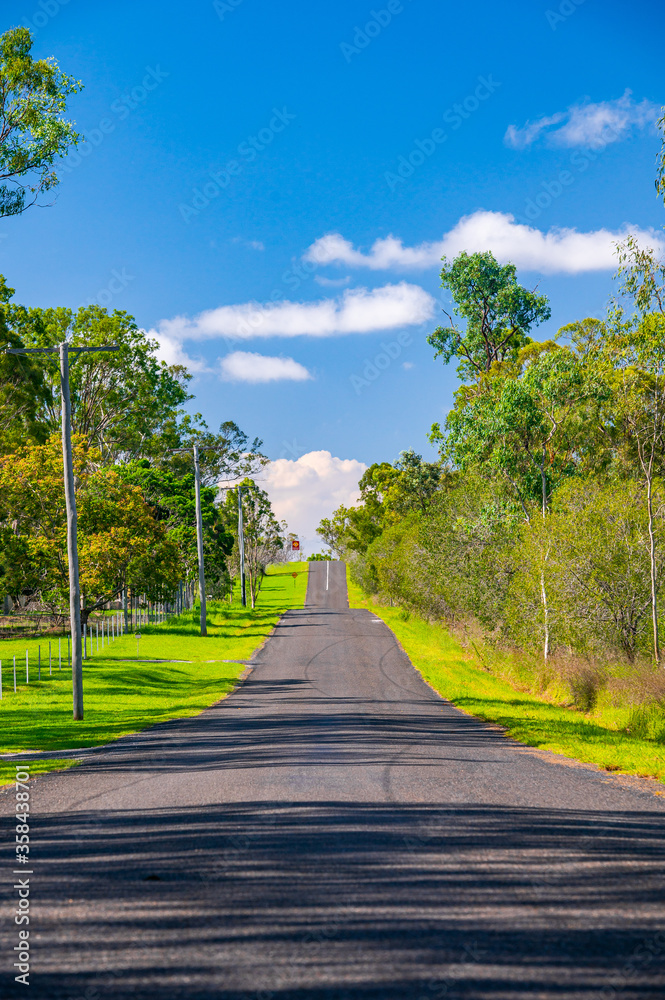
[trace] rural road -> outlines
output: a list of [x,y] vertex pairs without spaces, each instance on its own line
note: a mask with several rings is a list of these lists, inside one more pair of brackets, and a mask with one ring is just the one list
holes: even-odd
[[[642,1000],[665,997],[665,802],[640,781],[629,782],[532,752],[452,708],[422,681],[384,624],[367,611],[348,610],[343,564],[312,563],[306,609],[288,613],[255,660],[254,670],[236,693],[195,718],[173,722],[115,744],[69,773],[47,775],[33,784],[32,987],[28,994],[43,1000],[241,1000],[453,1000]],[[26,995],[9,970],[16,929],[3,922],[3,997]],[[3,892],[12,899],[9,852],[5,852]],[[13,795],[0,795],[3,817],[13,810]]]

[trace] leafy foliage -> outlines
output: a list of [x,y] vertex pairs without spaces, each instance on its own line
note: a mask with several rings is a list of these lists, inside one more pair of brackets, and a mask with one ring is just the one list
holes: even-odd
[[[194,472],[178,475],[170,468],[153,466],[148,460],[144,459],[127,464],[118,471],[126,482],[138,486],[154,517],[167,528],[170,540],[177,545],[186,578],[195,578],[198,571],[195,492]],[[231,584],[226,560],[233,550],[234,537],[225,524],[222,513],[216,503],[218,489],[204,486],[201,490],[201,505],[204,536],[204,556],[207,593],[217,598],[225,597]]]
[[461,377],[474,377],[483,372],[488,372],[496,362],[516,357],[520,349],[530,342],[528,335],[533,326],[550,318],[550,310],[546,297],[526,289],[517,283],[515,266],[511,264],[500,265],[490,251],[471,254],[462,251],[451,263],[444,258],[444,266],[441,272],[441,284],[452,294],[457,318],[466,321],[466,329],[462,332],[456,324],[453,316],[448,313],[449,327],[438,327],[427,340],[436,350],[435,357],[442,357],[445,364],[455,357],[460,359],[458,371]]
[[[63,308],[43,309],[9,305],[5,307],[7,323],[25,347],[53,347],[65,340],[73,346],[119,345],[119,351],[83,354],[70,361],[70,382],[73,432],[85,436],[91,446],[99,450],[103,461],[110,463],[163,453],[180,443],[178,411],[190,398],[186,388],[191,376],[182,366],[169,366],[155,358],[156,342],[150,340],[129,314],[117,310],[110,314],[101,306],[84,307],[76,311]],[[60,425],[60,381],[58,355],[39,355],[43,376],[43,404],[36,416],[42,434],[55,433]]]
[[4,351],[8,348],[19,348],[24,346],[20,337],[8,324],[8,303],[14,293],[14,289],[8,287],[4,277],[0,276],[0,452],[10,452],[30,440],[42,443],[49,434],[41,419],[43,408],[48,404],[48,392],[44,381],[43,368],[28,355],[7,355]]
[[465,333],[455,327],[429,338],[444,361],[458,356],[463,381],[443,427],[434,424],[429,438],[441,450],[439,463],[427,463],[410,451],[395,463],[370,466],[360,482],[361,502],[354,508],[340,508],[318,529],[332,547],[350,561],[352,578],[366,590],[434,619],[483,633],[488,642],[514,644],[539,659],[542,672],[556,652],[583,658],[566,682],[577,704],[589,711],[604,682],[603,660],[615,656],[631,664],[646,656],[659,664],[664,555],[665,475],[665,263],[630,237],[618,247],[619,293],[604,319],[589,318],[567,324],[555,342],[534,343],[527,337],[528,326],[549,313],[544,299],[519,287],[512,267],[501,268],[490,254],[459,255],[441,274],[467,324]]
[[54,59],[36,60],[31,57],[32,38],[28,28],[20,27],[8,30],[0,36],[0,181],[5,181],[0,186],[0,216],[16,215],[37,202],[40,194],[54,188],[59,182],[53,166],[56,161],[81,139],[72,123],[64,118],[68,98],[82,89],[82,83],[62,73]]
[[[284,548],[284,537],[287,525],[276,520],[268,494],[263,490],[250,478],[245,478],[240,484],[243,520],[245,562],[251,607],[254,608],[268,566]],[[224,508],[227,527],[235,532],[235,544],[232,557],[234,576],[238,571],[239,560],[238,537],[238,488],[227,490]]]
[[445,456],[463,470],[473,466],[486,467],[505,477],[510,484],[528,519],[530,505],[536,502],[546,513],[555,484],[575,470],[574,457],[585,430],[577,418],[580,404],[599,397],[601,387],[572,351],[550,343],[524,348],[514,362],[505,362],[480,380],[472,390],[461,389],[457,395],[457,405],[448,415],[446,436],[435,425],[430,439],[440,442]]
[[[123,588],[138,589],[152,600],[163,599],[173,593],[185,570],[177,543],[168,534],[167,525],[155,517],[138,487],[128,483],[114,468],[100,467],[100,455],[87,447],[84,439],[76,436],[73,440],[74,469],[77,486],[77,508],[79,524],[79,562],[82,599],[81,617],[85,624],[90,613],[114,599]],[[69,590],[62,451],[59,436],[53,436],[45,445],[29,445],[12,455],[0,458],[0,548],[4,589],[17,602],[19,595],[39,592],[44,603],[56,609],[67,607]]]

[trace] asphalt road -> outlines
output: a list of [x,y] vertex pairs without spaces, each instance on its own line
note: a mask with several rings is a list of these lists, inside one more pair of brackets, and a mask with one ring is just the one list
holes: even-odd
[[[312,563],[307,608],[287,614],[261,652],[247,681],[229,698],[195,718],[162,725],[96,755],[76,770],[39,779],[33,784],[32,995],[40,1000],[176,1000],[324,1000],[480,999],[485,1000],[640,1000],[665,997],[664,802],[639,781],[630,782],[534,753],[452,708],[422,681],[384,624],[367,611],[348,610],[342,564]],[[8,974],[17,928],[3,922],[3,997],[26,995]],[[3,893],[13,900],[11,865],[5,852]],[[13,797],[0,795],[3,816],[13,810]]]

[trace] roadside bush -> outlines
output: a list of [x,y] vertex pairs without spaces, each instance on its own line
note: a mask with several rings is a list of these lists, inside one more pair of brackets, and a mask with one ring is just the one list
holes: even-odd
[[660,743],[665,742],[665,715],[663,707],[654,703],[634,706],[629,715],[625,731],[635,738],[642,739],[653,739]]
[[589,666],[577,666],[567,671],[567,684],[570,690],[573,703],[578,710],[587,713],[592,711],[596,706],[600,692],[606,684],[606,678],[600,669]]

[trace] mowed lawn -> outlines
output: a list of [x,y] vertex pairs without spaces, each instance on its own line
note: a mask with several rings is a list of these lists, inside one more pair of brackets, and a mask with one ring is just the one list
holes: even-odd
[[[0,658],[2,662],[3,697],[0,703],[0,753],[30,750],[59,751],[99,745],[170,719],[195,715],[231,692],[245,667],[245,662],[264,641],[285,611],[304,606],[307,582],[307,563],[270,568],[264,581],[255,610],[241,607],[236,593],[232,608],[228,602],[213,601],[208,604],[208,637],[199,636],[198,611],[190,612],[161,625],[142,625],[137,659],[137,641],[133,633],[116,640],[83,662],[84,720],[76,723],[72,718],[72,679],[63,654],[62,670],[58,670],[57,641],[50,640],[55,651],[51,676],[48,665],[48,640],[0,641]],[[69,765],[70,760],[42,760],[31,763],[31,774]],[[0,764],[0,784],[13,780],[15,764],[4,760]],[[30,653],[30,684],[25,683],[25,649]],[[40,644],[42,655],[41,682],[37,680],[37,648]],[[13,691],[13,655],[17,657],[17,693]]]
[[408,616],[399,608],[384,607],[374,603],[349,579],[349,599],[351,608],[368,608],[389,626],[416,668],[433,688],[457,707],[480,719],[506,727],[507,735],[527,745],[554,752],[612,771],[653,778],[665,783],[665,746],[652,740],[639,739],[612,726],[610,721],[551,703],[531,693],[516,690],[506,681],[479,666],[476,657],[460,645],[441,625],[429,623],[415,614]]

